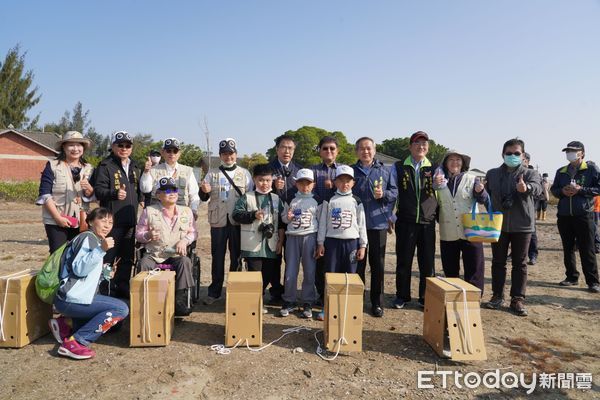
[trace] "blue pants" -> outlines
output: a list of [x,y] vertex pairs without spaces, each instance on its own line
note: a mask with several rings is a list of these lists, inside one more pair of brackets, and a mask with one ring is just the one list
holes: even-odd
[[324,260],[326,272],[345,273],[357,273],[357,265],[356,253],[359,246],[359,239],[339,239],[326,237],[324,244],[325,250]]
[[316,233],[312,233],[307,235],[288,235],[285,256],[285,276],[284,280],[285,286],[283,297],[284,301],[290,303],[295,303],[297,296],[297,282],[298,278],[300,261],[302,262],[303,270],[302,295],[301,303],[307,303],[311,305],[316,300],[315,277],[316,261],[314,257],[314,253],[316,248]]
[[56,310],[64,316],[72,318],[73,324],[74,337],[77,342],[83,345],[88,346],[120,321],[127,317],[129,310],[127,304],[116,298],[97,294],[90,305],[72,303],[61,300],[57,297],[54,303]]

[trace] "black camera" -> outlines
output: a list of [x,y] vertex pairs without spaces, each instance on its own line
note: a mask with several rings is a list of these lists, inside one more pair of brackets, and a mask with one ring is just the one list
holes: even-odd
[[262,233],[264,237],[268,239],[272,238],[275,232],[275,228],[273,224],[271,223],[261,223],[258,227],[258,231]]

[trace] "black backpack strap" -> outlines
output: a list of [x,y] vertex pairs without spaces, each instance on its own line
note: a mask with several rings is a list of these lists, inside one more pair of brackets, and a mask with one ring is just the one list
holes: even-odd
[[220,167],[219,165],[219,169],[223,174],[229,182],[234,188],[240,197],[244,196],[243,195],[241,191],[235,184],[232,179],[222,165]]
[[362,200],[357,196],[353,194],[354,195],[352,195],[355,200],[357,202],[357,206],[358,205],[362,204]]

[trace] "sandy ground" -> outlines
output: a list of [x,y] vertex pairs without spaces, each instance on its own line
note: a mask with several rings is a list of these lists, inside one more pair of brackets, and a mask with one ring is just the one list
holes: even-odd
[[[322,361],[315,353],[316,345],[312,332],[322,328],[322,322],[302,320],[297,316],[277,318],[277,307],[269,307],[269,314],[265,316],[263,336],[265,344],[279,337],[285,328],[304,325],[314,330],[290,335],[259,353],[235,348],[230,355],[216,355],[209,346],[224,342],[224,300],[210,306],[197,304],[192,315],[176,321],[171,345],[160,348],[129,348],[129,326],[103,337],[94,346],[98,357],[87,361],[75,361],[56,356],[58,344],[48,335],[21,349],[0,349],[0,399],[102,398],[144,399],[163,398],[258,398],[265,399],[288,398],[465,398],[500,399],[526,397],[525,389],[460,388],[451,383],[443,390],[440,375],[433,380],[434,389],[417,389],[417,371],[452,371],[485,373],[501,367],[501,372],[525,373],[529,383],[532,373],[592,373],[594,382],[591,390],[573,389],[536,389],[531,398],[600,398],[600,363],[599,358],[600,295],[588,293],[585,286],[563,288],[556,284],[564,278],[561,246],[554,219],[555,209],[551,209],[549,220],[538,225],[540,252],[538,264],[530,268],[527,301],[529,316],[525,318],[514,316],[505,309],[498,311],[481,309],[488,361],[459,363],[439,358],[422,338],[423,312],[413,304],[402,310],[386,309],[384,317],[379,319],[364,314],[363,352],[342,354],[333,362]],[[47,254],[47,245],[39,209],[34,206],[0,202],[0,274],[41,266]],[[209,231],[204,206],[200,219],[199,252],[202,258],[202,292],[204,296],[210,277]],[[386,259],[386,303],[391,303],[395,289],[394,236],[390,234]],[[484,301],[490,297],[490,247],[486,245],[486,283]],[[416,273],[413,277],[413,296],[417,289]],[[441,271],[441,264],[437,255],[436,270]],[[292,352],[300,346],[305,352]]]

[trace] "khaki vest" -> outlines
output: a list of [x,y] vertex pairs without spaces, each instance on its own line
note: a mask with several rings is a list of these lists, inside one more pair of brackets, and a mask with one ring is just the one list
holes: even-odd
[[[52,160],[49,164],[54,175],[54,179],[52,189],[52,196],[59,214],[75,217],[79,220],[79,214],[83,204],[82,198],[83,194],[81,187],[80,182],[74,183],[72,178],[71,169],[65,161]],[[46,207],[42,207],[42,215],[44,224],[52,225],[56,225],[56,222]],[[93,168],[91,164],[85,164],[81,171],[81,179],[85,176],[88,180],[92,174]],[[75,202],[78,196],[80,199],[80,203]]]
[[[259,225],[266,220],[256,220],[251,224],[241,224],[241,250],[245,251],[254,252],[260,251],[263,238],[263,233],[258,230]],[[274,224],[274,234],[267,242],[270,249],[275,253],[278,240],[278,223],[279,197],[275,194],[271,192],[271,196],[273,204],[273,213],[265,222]],[[246,193],[247,209],[246,211],[253,212],[258,210],[255,193],[254,190]]]
[[439,223],[440,239],[446,241],[455,241],[461,239],[466,240],[462,220],[462,215],[466,213],[470,213],[474,200],[473,195],[473,191],[475,176],[467,172],[463,176],[454,197],[453,198],[450,191],[447,187],[442,189],[437,190],[439,207]]
[[151,168],[150,173],[153,181],[152,196],[152,204],[159,204],[160,202],[156,196],[156,183],[163,177],[172,177],[177,183],[179,191],[178,192],[178,198],[177,205],[185,206],[189,206],[189,196],[190,198],[188,183],[193,172],[192,168],[178,163],[175,177],[168,173],[166,163],[161,163]]
[[178,219],[172,229],[164,219],[161,204],[155,204],[146,208],[148,225],[149,228],[153,228],[160,233],[160,239],[157,241],[152,241],[144,245],[149,254],[156,262],[161,263],[166,259],[175,255],[174,253],[165,253],[164,249],[173,249],[178,241],[184,238],[194,222],[193,214],[190,208],[185,206],[177,206]]
[[[240,225],[232,219],[232,214],[237,200],[241,197],[233,187],[229,183],[219,169],[211,169],[203,179],[211,185],[211,189],[208,207],[208,221],[211,227],[223,227],[227,225],[227,218],[234,225]],[[248,175],[246,170],[238,166],[232,171],[226,171],[243,195],[246,191],[248,184]],[[230,187],[226,192],[226,185]],[[227,200],[222,198],[226,194]]]

